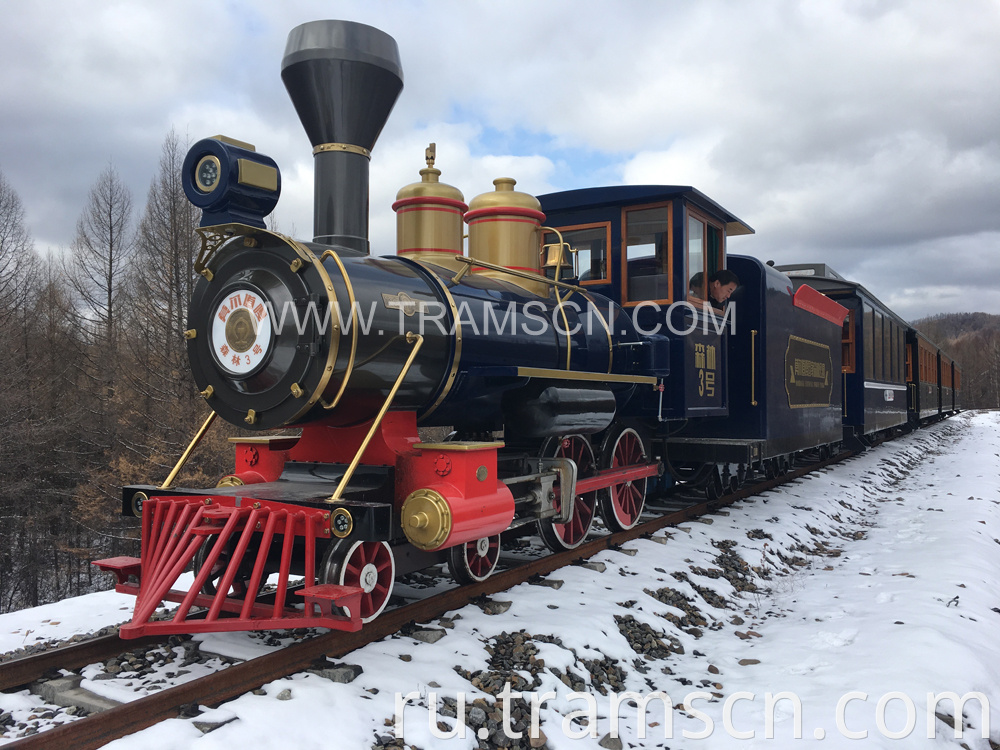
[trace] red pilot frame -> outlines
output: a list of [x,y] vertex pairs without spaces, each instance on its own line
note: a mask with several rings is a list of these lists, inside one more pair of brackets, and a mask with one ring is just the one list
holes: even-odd
[[[120,627],[121,638],[135,638],[144,635],[320,626],[353,631],[361,629],[363,588],[317,584],[315,565],[317,541],[330,538],[328,510],[222,496],[202,497],[153,497],[145,501],[142,513],[142,559],[123,557],[94,562],[100,569],[117,574],[117,591],[138,596],[132,623]],[[278,535],[282,538],[278,581],[273,604],[259,604],[254,597],[263,585],[267,558]],[[296,592],[305,601],[305,609],[284,605],[292,573],[304,575],[304,587]],[[162,600],[180,603],[170,620],[150,621]],[[196,577],[188,592],[171,588],[184,570],[193,563]],[[187,619],[193,606],[208,608],[204,619]],[[293,569],[293,560],[305,566],[303,571]],[[141,573],[141,585],[129,581]],[[292,555],[297,547],[304,547],[304,554]],[[347,614],[340,614],[339,607],[346,608]]]

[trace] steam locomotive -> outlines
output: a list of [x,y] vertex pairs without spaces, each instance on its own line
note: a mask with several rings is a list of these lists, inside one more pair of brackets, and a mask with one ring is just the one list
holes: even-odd
[[[803,451],[830,452],[848,436],[860,444],[899,426],[890,420],[868,433],[846,424],[845,321],[867,323],[865,315],[783,272],[749,257],[726,256],[726,238],[754,230],[692,186],[622,186],[568,191],[535,198],[505,178],[467,204],[461,191],[440,181],[432,144],[418,181],[401,189],[396,199],[397,255],[372,256],[368,240],[368,176],[370,153],[403,85],[397,43],[378,29],[351,22],[319,21],[291,30],[281,75],[312,145],[316,164],[313,241],[294,240],[265,228],[280,193],[279,167],[249,144],[220,136],[195,143],[183,165],[185,193],[203,212],[197,286],[190,304],[187,343],[194,379],[212,413],[164,483],[123,488],[122,513],[142,518],[142,558],[115,558],[94,563],[118,576],[117,589],[137,595],[133,621],[121,627],[121,636],[316,626],[356,631],[387,607],[396,576],[445,561],[458,582],[483,581],[497,566],[503,534],[537,533],[552,550],[572,549],[583,542],[597,516],[613,531],[637,524],[648,496],[680,483],[716,498],[754,473],[779,474]],[[211,489],[172,486],[180,468],[217,415],[254,433],[235,441],[235,469]],[[728,307],[714,306],[710,278],[727,268],[741,279]],[[152,618],[164,599],[180,604],[167,621]],[[417,427],[447,427],[446,438],[422,440]],[[174,588],[186,569],[195,574],[189,590]],[[257,598],[268,579],[277,588],[268,599]],[[189,619],[193,606],[207,609],[205,619]]]

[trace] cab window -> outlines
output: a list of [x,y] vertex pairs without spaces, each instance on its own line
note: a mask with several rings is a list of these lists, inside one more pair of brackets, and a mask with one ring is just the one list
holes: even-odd
[[696,212],[690,210],[687,221],[687,237],[686,270],[689,296],[704,300],[708,299],[707,290],[708,280],[717,271],[723,268],[723,241],[724,233],[722,228]]
[[[579,280],[581,284],[601,282],[606,283],[609,278],[608,271],[608,252],[610,232],[610,222],[569,227],[560,229],[563,240],[572,251],[563,258],[564,263],[572,263],[579,274]],[[551,276],[556,262],[556,255],[552,251],[558,240],[557,235],[551,232],[544,232],[543,242],[546,247],[542,262],[545,272]],[[574,275],[565,264],[560,272],[560,277],[564,278]]]
[[654,207],[631,209],[626,209],[624,225],[625,238],[624,247],[626,265],[624,301],[631,302],[661,300],[668,301],[672,300],[671,277],[671,244],[670,240],[671,206],[666,205]]

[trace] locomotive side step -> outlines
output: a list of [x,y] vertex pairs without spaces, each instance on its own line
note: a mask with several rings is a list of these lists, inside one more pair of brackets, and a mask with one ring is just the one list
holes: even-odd
[[[101,571],[113,573],[116,577],[116,590],[120,593],[133,594],[137,593],[141,570],[141,559],[127,556],[116,557],[93,561],[92,565],[98,567]],[[137,583],[129,583],[129,578],[134,578]]]
[[[347,627],[346,630],[359,630],[362,622],[358,616],[361,610],[361,598],[365,591],[361,587],[330,584],[322,584],[304,588],[294,593],[305,598],[306,617],[328,618],[337,623],[346,623],[355,627]],[[346,609],[347,615],[342,615],[335,611],[337,607]]]

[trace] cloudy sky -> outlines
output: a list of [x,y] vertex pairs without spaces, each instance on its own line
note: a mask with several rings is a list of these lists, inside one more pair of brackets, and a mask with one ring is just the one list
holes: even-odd
[[684,184],[696,186],[756,229],[757,235],[733,239],[729,250],[779,262],[823,261],[864,285],[909,320],[937,312],[984,311],[1000,315],[1000,2],[996,0],[799,0],[665,0],[347,1],[200,0],[136,1],[4,0],[0,42],[0,169],[21,198],[39,251],[68,249],[89,189],[109,162],[120,172],[141,209],[169,129],[191,142],[220,132],[252,143],[279,162],[283,193],[275,215],[278,230],[301,237],[312,235],[312,151],[279,78],[287,31],[306,20],[341,18],[377,26],[398,40],[406,87],[372,155],[371,217],[373,252],[394,253],[394,216],[389,208],[399,187],[417,180],[427,142],[435,141],[443,180],[463,190],[467,200],[490,189],[497,176],[512,176],[531,194],[606,184]]

